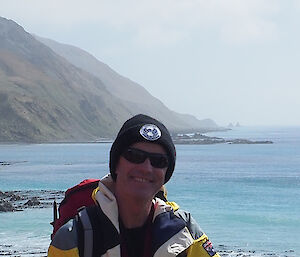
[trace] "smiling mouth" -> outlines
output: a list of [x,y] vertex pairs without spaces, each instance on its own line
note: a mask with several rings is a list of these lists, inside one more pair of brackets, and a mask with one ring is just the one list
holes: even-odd
[[133,177],[133,180],[141,183],[151,183],[151,180],[143,178],[137,177]]

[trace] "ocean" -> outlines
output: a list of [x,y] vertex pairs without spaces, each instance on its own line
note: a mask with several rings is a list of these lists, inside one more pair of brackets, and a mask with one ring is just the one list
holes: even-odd
[[[221,256],[235,257],[239,256],[256,257],[266,256],[283,257],[300,257],[300,127],[236,127],[229,131],[207,133],[206,135],[223,137],[227,139],[242,138],[253,140],[272,140],[274,144],[225,144],[203,145],[177,145],[177,159],[175,171],[171,180],[167,183],[168,197],[169,201],[175,201],[184,209],[190,211],[202,229],[209,237]],[[14,144],[0,145],[0,161],[11,165],[0,165],[0,191],[15,191],[64,190],[78,183],[85,178],[100,178],[108,172],[108,157],[111,144],[107,143],[97,143],[93,144]],[[45,256],[50,242],[52,211],[50,207],[41,209],[37,208],[14,212],[0,212],[0,255],[19,256]]]

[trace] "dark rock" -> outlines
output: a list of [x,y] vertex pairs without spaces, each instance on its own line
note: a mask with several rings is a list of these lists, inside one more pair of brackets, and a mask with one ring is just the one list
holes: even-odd
[[293,253],[295,251],[291,249],[291,250],[284,251],[287,252]]
[[10,199],[10,201],[17,201],[24,200],[18,195],[13,195]]
[[4,192],[5,196],[8,197],[12,197],[16,196],[14,192],[10,191],[6,192]]
[[0,165],[4,165],[2,166],[6,165],[10,165],[10,163],[2,161],[0,161]]
[[41,204],[41,202],[35,197],[33,197],[33,198],[27,201],[24,205],[31,206],[36,206]]
[[11,212],[15,210],[15,209],[12,204],[4,200],[1,200],[0,203],[0,212]]

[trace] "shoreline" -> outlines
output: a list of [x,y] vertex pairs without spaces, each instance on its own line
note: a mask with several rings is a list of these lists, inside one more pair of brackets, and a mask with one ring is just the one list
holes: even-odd
[[[228,144],[273,144],[273,141],[269,140],[251,140],[243,138],[239,138],[225,139],[221,137],[208,136],[203,133],[195,132],[196,133],[178,134],[172,137],[173,141],[175,145],[180,144],[180,145],[184,144],[186,145],[195,144],[199,145],[218,144],[223,144],[221,143]],[[49,141],[41,142],[0,142],[0,145],[28,145],[51,144],[113,144],[113,139],[110,140],[96,141],[55,141],[47,142]],[[5,162],[4,161],[0,161],[0,165]]]
[[[234,247],[234,249],[229,249],[229,247],[222,244],[214,245],[214,247],[219,254],[223,257],[265,257],[269,256],[276,257],[296,257],[296,252],[293,250],[284,250],[279,253],[277,253],[271,250],[262,250],[244,249],[240,247]],[[35,247],[31,247],[36,249],[24,249],[20,250],[12,244],[0,244],[0,255],[7,256],[32,256],[47,257],[47,250],[50,243],[50,238],[48,243],[44,246]]]

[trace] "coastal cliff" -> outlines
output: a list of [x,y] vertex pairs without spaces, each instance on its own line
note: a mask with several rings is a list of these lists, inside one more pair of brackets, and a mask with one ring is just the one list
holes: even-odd
[[[167,108],[161,101],[154,97],[141,86],[120,75],[81,49],[70,46],[64,46],[63,50],[58,50],[59,43],[52,43],[51,48],[38,40],[19,25],[13,21],[0,17],[0,142],[89,142],[98,141],[104,138],[113,138],[124,121],[135,114],[144,113],[163,121],[170,130],[183,130],[193,128],[203,131],[215,130],[219,128],[217,124],[209,119],[199,120],[192,116],[177,113]],[[79,67],[79,63],[89,63],[89,65]],[[69,49],[69,56],[63,53]],[[75,62],[73,56],[78,56]]]

